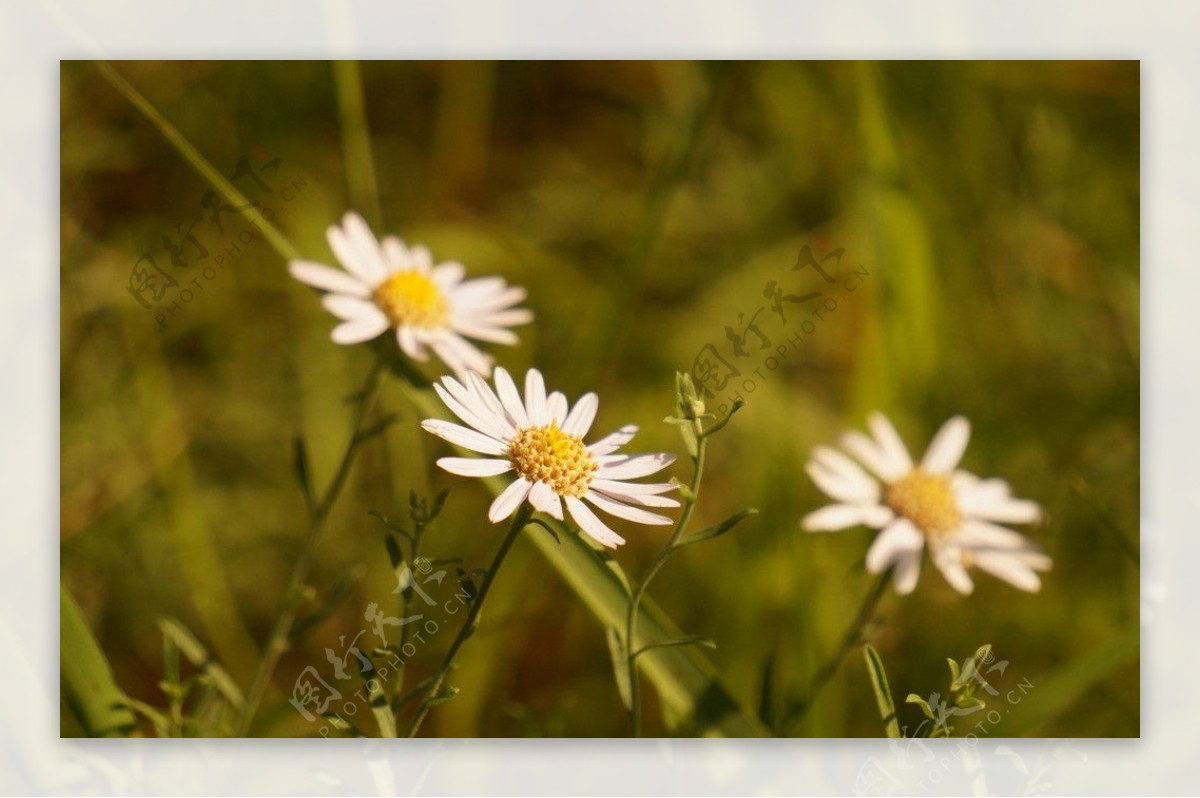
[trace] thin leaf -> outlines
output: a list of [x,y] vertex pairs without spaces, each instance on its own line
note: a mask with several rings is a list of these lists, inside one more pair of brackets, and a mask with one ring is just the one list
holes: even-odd
[[102,651],[92,635],[79,608],[64,586],[60,586],[60,680],[63,699],[87,734],[92,737],[126,737],[137,728],[137,724],[127,698],[114,682],[110,667]]
[[936,721],[936,715],[926,699],[916,694],[910,693],[906,698],[906,703],[915,704],[919,707],[924,715],[931,721]]
[[315,507],[316,501],[312,485],[307,451],[305,443],[302,437],[298,435],[293,438],[293,466],[296,478],[305,498],[307,506],[310,511]]
[[776,707],[775,684],[776,678],[777,652],[773,652],[764,659],[760,672],[760,690],[758,708],[759,719],[769,728],[775,728]]
[[423,705],[430,708],[449,702],[459,695],[460,689],[453,686],[447,686],[436,696],[430,698],[423,702]]
[[677,646],[699,646],[712,649],[716,649],[717,645],[715,641],[710,638],[703,636],[691,636],[670,640],[658,641],[642,647],[633,654],[634,659],[639,657],[643,654],[651,650]]
[[698,543],[721,536],[733,529],[736,525],[746,518],[758,514],[758,509],[748,508],[737,513],[716,525],[707,528],[684,538],[676,544],[676,548],[680,548]]
[[629,673],[629,665],[625,646],[620,633],[615,627],[609,627],[606,631],[606,637],[615,681],[621,701],[627,712],[632,712],[632,690]]
[[874,693],[878,710],[884,723],[887,737],[897,739],[900,735],[894,702],[890,690],[882,661],[871,644],[864,644],[864,658],[866,662]]
[[158,624],[164,636],[170,639],[184,656],[205,675],[235,709],[240,709],[244,702],[243,694],[228,672],[211,657],[206,649],[193,634],[176,619],[164,616],[159,618]]
[[531,519],[528,524],[538,526],[544,530],[554,539],[556,543],[561,543],[558,533],[549,525],[539,519]]

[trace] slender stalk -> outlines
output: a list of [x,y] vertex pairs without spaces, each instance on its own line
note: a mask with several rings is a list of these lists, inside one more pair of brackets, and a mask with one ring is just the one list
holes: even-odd
[[533,509],[526,503],[522,503],[499,548],[480,586],[477,596],[472,600],[470,609],[462,627],[447,651],[428,690],[407,730],[406,737],[415,737],[430,709],[429,701],[440,693],[460,648],[473,633],[478,623],[481,609],[499,570],[507,554],[530,519]]
[[881,574],[865,597],[854,619],[844,633],[840,646],[831,659],[826,662],[817,672],[804,699],[800,700],[790,709],[781,726],[785,730],[804,716],[815,702],[821,692],[839,668],[849,653],[861,640],[863,631],[874,612],[890,578],[890,572]]
[[694,467],[689,496],[685,500],[684,507],[671,535],[633,591],[628,606],[624,641],[630,691],[633,737],[641,737],[642,713],[640,695],[640,678],[637,665],[636,633],[641,604],[650,583],[656,576],[676,548],[692,517],[698,498],[705,461],[707,436],[703,431],[699,420],[694,420],[697,442],[697,453],[694,459]]
[[284,602],[278,614],[241,712],[235,725],[235,736],[244,737],[268,687],[279,659],[287,647],[289,637],[301,600],[301,593],[311,565],[317,539],[327,517],[343,487],[360,444],[361,426],[373,402],[383,368],[383,361],[377,359],[370,370],[356,404],[351,436],[331,483],[310,515],[309,526],[298,557],[293,567],[284,596]]
[[295,247],[270,221],[266,220],[229,180],[206,159],[150,102],[118,73],[112,65],[105,61],[97,61],[96,66],[107,81],[133,105],[159,132],[164,138],[199,174],[249,221],[257,225],[273,248],[286,260],[298,259],[299,254]]
[[[415,565],[419,555],[420,545],[425,526],[423,523],[415,523],[412,539],[410,545],[410,561]],[[399,664],[396,669],[396,675],[393,692],[393,696],[399,696],[402,692],[406,671],[407,660],[401,655]],[[411,591],[405,589],[401,594],[401,618],[407,618],[410,605],[410,597]],[[408,640],[408,624],[403,624],[400,629],[398,648],[402,655],[404,647]]]

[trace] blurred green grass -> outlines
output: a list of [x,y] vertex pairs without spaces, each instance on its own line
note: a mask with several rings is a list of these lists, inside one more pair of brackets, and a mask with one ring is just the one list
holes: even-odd
[[[538,319],[499,360],[513,370],[535,365],[570,396],[599,391],[597,430],[638,422],[637,448],[680,450],[668,424],[673,377],[710,341],[730,357],[722,328],[762,305],[765,280],[808,291],[813,273],[789,271],[802,245],[846,248],[841,271],[861,265],[870,274],[755,391],[729,430],[713,441],[699,526],[750,504],[762,511],[732,535],[680,555],[657,580],[651,593],[686,631],[719,641],[712,658],[746,706],[757,706],[764,661],[776,658],[778,690],[798,694],[831,652],[871,581],[860,569],[868,532],[805,536],[797,520],[823,500],[801,470],[810,449],[877,408],[888,412],[917,451],[946,416],[962,412],[974,422],[965,467],[1002,477],[1047,508],[1049,520],[1032,534],[1056,560],[1041,593],[1031,597],[981,576],[974,596],[958,598],[929,567],[912,597],[885,596],[875,640],[895,694],[944,689],[944,662],[990,642],[1013,675],[1063,691],[1067,678],[1090,680],[1067,701],[1032,694],[1028,722],[1005,719],[996,730],[1056,736],[1135,736],[1140,726],[1137,656],[1110,657],[1103,669],[1081,667],[1138,623],[1139,431],[1139,73],[1137,63],[365,63],[360,66],[384,228],[469,267],[527,286]],[[292,436],[305,435],[317,485],[329,479],[350,423],[344,399],[370,367],[369,352],[328,342],[332,320],[259,235],[163,327],[124,289],[135,260],[200,214],[206,186],[89,63],[62,63],[62,571],[127,693],[160,704],[160,613],[184,619],[245,685],[277,608],[307,517],[290,469]],[[613,686],[602,631],[532,546],[518,544],[454,679],[464,693],[431,715],[427,732],[444,735],[623,735],[628,729]],[[334,69],[324,63],[132,62],[115,66],[226,175],[240,156],[261,151],[283,159],[275,184],[304,180],[291,202],[273,194],[276,222],[308,258],[330,261],[323,232],[350,204]],[[362,607],[388,598],[393,584],[371,509],[398,515],[409,490],[454,489],[446,517],[429,541],[431,552],[484,563],[499,536],[482,518],[489,497],[478,486],[426,469],[439,446],[421,435],[400,391],[384,389],[380,409],[401,417],[380,444],[365,448],[321,541],[310,584],[323,591],[354,568],[364,576],[340,610],[285,654],[256,734],[314,734],[284,699],[296,674],[362,628]],[[851,657],[794,734],[874,737],[882,734],[862,659]],[[616,558],[633,573],[645,566],[663,532],[636,527]],[[231,245],[202,220],[211,252]],[[762,330],[782,340],[783,328],[767,309]]]

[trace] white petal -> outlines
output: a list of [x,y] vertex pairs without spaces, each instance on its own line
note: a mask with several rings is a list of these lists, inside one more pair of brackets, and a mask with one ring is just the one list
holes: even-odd
[[934,563],[950,585],[958,592],[964,595],[969,595],[973,590],[973,582],[963,563],[961,550],[957,546],[947,545],[938,546],[932,553]]
[[536,369],[531,369],[527,371],[525,382],[525,407],[531,426],[539,427],[547,425],[550,420],[546,410],[546,396],[544,380],[541,373]]
[[[681,506],[678,500],[668,497],[647,494],[639,495],[634,495],[615,493],[608,491],[596,491],[608,497],[625,503],[636,504],[648,507],[675,508]],[[594,482],[591,488],[595,489]]]
[[433,266],[433,259],[431,253],[427,247],[420,245],[415,245],[409,252],[410,257],[413,268],[422,274],[429,274]]
[[409,251],[400,238],[390,235],[384,238],[381,243],[382,251],[389,273],[411,270],[412,266]]
[[515,425],[519,427],[531,426],[519,393],[509,373],[501,367],[495,370],[494,379],[499,399]]
[[985,549],[990,548],[997,549],[1033,549],[1033,544],[1026,537],[1015,531],[984,521],[974,519],[966,521],[959,535],[960,542],[967,547]]
[[441,288],[446,292],[451,292],[461,281],[465,273],[465,269],[460,263],[454,262],[446,262],[435,267],[432,272],[432,280]]
[[436,382],[432,385],[445,405],[462,421],[477,430],[489,436],[502,441],[510,439],[515,433],[506,423],[497,418],[485,408],[474,409],[467,406],[441,385]]
[[878,444],[881,452],[888,460],[890,472],[905,474],[912,469],[912,461],[907,449],[890,421],[881,413],[875,412],[868,417],[868,425]]
[[881,573],[891,567],[898,557],[921,551],[924,545],[924,538],[912,523],[906,519],[901,518],[890,524],[876,536],[866,555],[865,562],[867,570],[873,573]]
[[450,457],[444,457],[437,460],[437,465],[450,473],[466,477],[488,477],[505,473],[512,468],[511,461],[500,459]]
[[343,321],[363,319],[374,319],[379,316],[383,316],[386,322],[386,317],[380,309],[373,303],[360,298],[334,293],[323,295],[321,302],[324,308]]
[[449,348],[440,340],[434,340],[428,344],[438,358],[457,376],[462,377],[471,371],[466,362],[461,359],[453,350]]
[[435,339],[435,343],[431,341],[431,346],[440,347],[455,360],[466,366],[460,371],[475,371],[485,376],[491,373],[492,358],[473,346],[460,336],[450,330],[445,330]]
[[601,493],[589,490],[584,497],[597,507],[617,517],[647,525],[668,525],[673,523],[672,519],[666,516],[650,512],[646,510],[628,505],[610,498]]
[[905,595],[911,593],[918,583],[921,567],[921,551],[903,553],[896,558],[893,574],[893,584],[898,594]]
[[804,466],[806,471],[820,489],[832,498],[848,502],[875,502],[879,500],[880,489],[877,483],[869,481],[864,483],[834,472],[817,462],[811,461]]
[[421,426],[427,431],[450,442],[468,449],[486,454],[495,455],[504,454],[508,448],[506,444],[480,432],[450,422],[437,419],[422,420]]
[[428,360],[428,355],[424,348],[419,341],[415,329],[408,325],[402,325],[396,329],[397,341],[402,351],[409,357],[420,362],[424,362]]
[[526,324],[532,321],[534,317],[533,311],[526,309],[510,309],[492,312],[480,313],[471,310],[463,311],[472,315],[470,317],[473,322],[490,326],[509,327]]
[[672,483],[647,483],[627,482],[596,478],[591,481],[590,486],[610,494],[625,495],[631,496],[647,494],[661,494],[676,489],[676,485]]
[[806,515],[801,522],[802,528],[809,532],[836,531],[861,524],[877,528],[883,527],[893,519],[893,512],[884,505],[832,504],[821,508]]
[[598,409],[598,396],[594,393],[588,393],[579,398],[562,425],[562,431],[567,434],[578,437],[584,437],[590,429]]
[[602,479],[613,480],[633,479],[650,475],[667,467],[675,461],[675,455],[666,453],[655,453],[637,456],[611,455],[600,458],[600,464],[594,476]]
[[1034,523],[1040,520],[1042,515],[1040,506],[1035,502],[1008,497],[982,497],[977,495],[965,500],[960,499],[960,507],[966,515],[1004,523]]
[[503,291],[508,287],[506,281],[500,277],[491,276],[467,280],[454,287],[453,294],[456,300],[467,305],[490,298]]
[[346,272],[310,261],[297,260],[289,262],[288,271],[294,278],[304,283],[322,290],[365,298],[370,297],[371,288]]
[[633,439],[639,429],[636,425],[627,425],[590,445],[587,450],[597,457],[612,453]]
[[976,566],[1007,582],[1017,588],[1027,592],[1037,592],[1041,586],[1041,580],[1031,567],[1022,561],[1020,557],[1009,553],[996,551],[976,555],[974,562]]
[[558,425],[561,430],[566,417],[568,403],[565,395],[562,392],[556,391],[549,395],[547,399],[546,411],[550,420]]
[[509,517],[528,496],[532,487],[531,483],[522,477],[518,477],[515,481],[508,486],[504,491],[500,493],[489,508],[488,517],[491,522],[496,523]]
[[954,470],[961,459],[970,438],[970,424],[964,416],[955,416],[947,421],[940,429],[930,444],[922,461],[921,469],[931,474],[947,474]]
[[857,431],[851,431],[844,434],[840,440],[842,446],[861,461],[877,475],[886,482],[892,482],[904,476],[906,469],[896,467],[896,465],[872,439]]
[[389,325],[387,320],[381,313],[379,317],[370,317],[344,322],[333,329],[331,337],[334,342],[340,344],[354,344],[373,339],[388,329]]
[[584,532],[604,546],[614,548],[624,543],[626,541],[606,525],[581,501],[574,497],[564,497],[567,509],[572,517]]
[[463,310],[473,315],[486,315],[490,312],[507,308],[524,300],[528,294],[524,288],[516,286],[510,286],[490,295],[470,295],[460,304]]
[[455,319],[450,322],[449,327],[461,335],[479,340],[506,345],[516,345],[519,341],[519,337],[509,330],[499,327],[490,326],[460,319]]
[[342,265],[369,285],[376,285],[386,277],[388,272],[384,264],[383,257],[376,240],[361,217],[357,213],[349,212],[343,217],[343,227],[331,226],[326,233],[330,247]]
[[539,481],[534,483],[529,495],[530,502],[536,510],[546,513],[559,520],[563,518],[560,498],[547,483]]
[[499,419],[504,419],[505,415],[504,407],[494,391],[485,379],[475,372],[467,374],[468,381],[466,385],[470,392],[478,401],[483,403]]

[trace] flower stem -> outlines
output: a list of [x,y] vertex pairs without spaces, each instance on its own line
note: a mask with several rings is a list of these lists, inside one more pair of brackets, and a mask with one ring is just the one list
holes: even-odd
[[461,647],[474,632],[478,624],[481,609],[505,557],[530,519],[533,509],[526,503],[522,503],[479,587],[478,593],[471,602],[470,609],[462,627],[448,649],[420,706],[406,732],[407,737],[415,737],[420,727],[430,710],[429,701],[439,695],[455,659]]
[[863,631],[870,620],[890,578],[890,572],[884,572],[879,577],[864,598],[854,619],[845,632],[840,646],[832,658],[819,669],[813,680],[805,697],[792,706],[781,724],[781,729],[785,730],[803,717],[815,702],[820,693],[840,667],[848,654],[861,640]]
[[630,695],[633,737],[641,737],[642,714],[640,695],[640,679],[637,667],[636,633],[641,604],[649,585],[675,550],[692,517],[698,498],[705,461],[707,435],[699,429],[700,424],[697,420],[697,445],[690,491],[684,501],[684,507],[671,535],[633,591],[628,607],[624,640]]
[[255,714],[269,685],[279,659],[288,646],[288,639],[300,604],[304,584],[311,565],[317,539],[326,519],[344,485],[355,455],[361,443],[361,426],[373,402],[383,368],[383,361],[376,359],[357,398],[351,436],[331,483],[311,513],[308,528],[299,556],[294,564],[284,596],[283,604],[279,611],[244,704],[236,722],[234,736],[245,737]]

